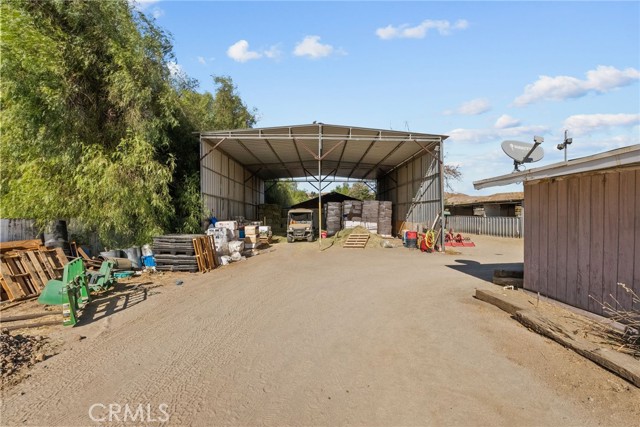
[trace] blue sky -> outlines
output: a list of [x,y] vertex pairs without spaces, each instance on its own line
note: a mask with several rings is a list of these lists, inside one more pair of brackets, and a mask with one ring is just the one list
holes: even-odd
[[228,2],[150,1],[137,4],[172,36],[178,68],[201,82],[200,90],[214,91],[211,74],[232,76],[245,103],[258,109],[259,127],[322,122],[450,135],[445,146],[446,162],[460,166],[464,180],[454,183],[454,190],[472,195],[506,191],[522,191],[519,185],[474,191],[472,181],[511,172],[514,165],[499,147],[502,140],[513,139],[530,142],[535,134],[545,136],[545,158],[531,167],[562,161],[564,154],[555,148],[567,128],[574,141],[568,150],[570,159],[640,142],[640,2]]

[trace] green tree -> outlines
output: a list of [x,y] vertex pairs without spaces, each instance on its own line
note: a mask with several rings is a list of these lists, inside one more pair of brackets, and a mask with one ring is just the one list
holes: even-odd
[[143,242],[164,229],[172,212],[168,191],[174,165],[174,156],[159,157],[158,152],[169,144],[167,130],[177,125],[174,108],[175,92],[172,88],[167,64],[171,57],[171,46],[165,34],[142,14],[133,11],[126,0],[102,2],[34,1],[11,0],[0,2],[0,24],[2,28],[0,70],[1,124],[0,155],[2,166],[0,181],[1,216],[35,218],[41,225],[55,218],[75,218],[97,231],[105,244]]
[[347,182],[337,186],[333,191],[361,200],[375,200],[375,194],[368,185],[363,182],[356,182],[351,185],[350,186]]

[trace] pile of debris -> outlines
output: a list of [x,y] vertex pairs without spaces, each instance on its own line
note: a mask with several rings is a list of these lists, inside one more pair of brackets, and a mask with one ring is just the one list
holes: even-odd
[[38,362],[44,361],[46,357],[42,349],[45,343],[45,338],[41,336],[28,336],[17,334],[12,336],[7,330],[0,331],[0,372],[3,379],[15,374],[20,368],[31,366]]

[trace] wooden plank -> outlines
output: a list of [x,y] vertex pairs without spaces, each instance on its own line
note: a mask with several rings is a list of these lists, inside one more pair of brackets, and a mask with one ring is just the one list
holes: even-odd
[[[635,234],[634,230],[635,222],[635,200],[637,196],[635,186],[635,171],[620,171],[619,226],[618,251],[618,274],[617,281],[630,286],[633,284],[634,265],[637,261],[634,257],[634,240]],[[618,286],[616,297],[622,308],[629,311],[632,307],[632,299],[630,294]]]
[[617,290],[618,266],[619,211],[619,181],[620,175],[617,171],[616,173],[605,174],[604,205],[605,203],[603,222],[604,222],[603,233],[603,263],[605,267],[603,273],[603,291],[599,301],[613,303],[612,297],[615,298]]
[[2,273],[6,280],[8,285],[12,286],[12,292],[15,298],[17,298],[30,295],[29,285],[24,282],[23,276],[24,272],[19,269],[11,258],[7,257],[3,257],[1,263],[3,269]]
[[10,286],[9,284],[2,273],[1,271],[0,274],[0,285],[3,289],[7,295],[9,301],[11,301],[15,300],[16,296],[14,295],[14,291],[13,286]]
[[603,268],[604,250],[603,246],[604,234],[604,216],[605,202],[604,197],[605,175],[601,174],[591,176],[591,207],[590,248],[589,271],[589,281],[588,292],[590,297],[587,302],[588,304],[588,311],[599,314],[603,314],[602,306],[596,300],[601,301],[603,292]]
[[34,266],[28,257],[25,252],[20,252],[20,261],[24,269],[29,275],[31,290],[33,294],[39,294],[42,289],[43,289],[46,282],[43,283],[38,274]]
[[567,262],[568,240],[568,223],[569,219],[568,210],[568,184],[567,180],[561,180],[557,182],[558,190],[557,223],[557,263],[555,280],[557,289],[557,300],[567,303]]
[[195,238],[192,239],[192,243],[195,253],[195,258],[197,263],[198,271],[203,272],[207,271],[206,270],[206,265],[203,258],[201,253],[199,239]]
[[594,348],[594,343],[580,338],[580,334],[575,334],[571,331],[565,330],[558,324],[544,317],[539,313],[533,309],[517,311],[514,316],[519,322],[531,329],[553,340],[585,357],[625,379],[629,381],[640,388],[640,365],[634,357],[611,350],[602,348]]
[[549,183],[549,196],[547,208],[548,221],[547,248],[547,280],[547,295],[553,299],[557,299],[559,294],[559,285],[556,280],[557,270],[559,266],[557,261],[558,245],[559,236],[558,235],[558,184],[556,181]]
[[538,245],[539,252],[538,256],[539,268],[539,285],[540,293],[544,295],[549,295],[548,283],[547,280],[548,272],[549,220],[548,204],[549,204],[549,182],[542,182],[537,185],[540,189],[540,196],[539,201],[540,211],[538,211],[538,220],[540,227],[538,231],[539,241]]
[[46,256],[45,252],[41,251],[35,251],[34,254],[37,258],[41,267],[42,267],[49,280],[58,278],[56,274]]
[[524,188],[524,192],[525,208],[524,213],[525,217],[523,222],[524,266],[524,279],[523,286],[525,289],[534,290],[534,282],[535,278],[534,271],[534,261],[535,257],[533,253],[534,248],[533,243],[532,229],[535,218],[532,216],[530,220],[529,217],[533,212],[535,200],[534,189],[535,186],[530,184],[525,183]]
[[528,307],[510,299],[509,299],[507,295],[497,294],[499,293],[477,289],[476,288],[475,298],[493,305],[512,315],[519,311],[527,309]]
[[[635,213],[636,211],[635,220],[635,241],[634,248],[635,252],[633,257],[636,261],[634,262],[634,281],[631,289],[640,297],[640,262],[637,261],[640,257],[640,214],[638,214],[640,211],[640,170],[636,170],[635,199]],[[640,311],[640,306],[637,305],[633,308]]]
[[590,203],[591,197],[590,193],[591,189],[591,176],[583,176],[578,178],[580,190],[578,208],[578,268],[575,306],[583,309],[588,310],[589,306],[589,299],[588,295],[589,291],[589,273],[590,269],[589,264],[590,255],[591,231],[591,216]]
[[567,202],[568,210],[567,245],[567,281],[566,304],[577,306],[578,258],[578,229],[579,205],[580,195],[579,178],[573,177],[568,180],[568,195]]
[[33,239],[29,240],[25,240],[5,242],[0,242],[0,252],[4,253],[5,252],[13,250],[37,250],[42,246],[42,242],[38,239]]
[[43,287],[47,283],[49,279],[43,269],[34,251],[26,251],[25,253],[30,260],[35,269],[37,275],[40,280],[40,282],[44,284]]
[[64,267],[69,261],[67,257],[62,248],[55,248],[54,251],[55,254],[59,263],[58,267],[64,268]]

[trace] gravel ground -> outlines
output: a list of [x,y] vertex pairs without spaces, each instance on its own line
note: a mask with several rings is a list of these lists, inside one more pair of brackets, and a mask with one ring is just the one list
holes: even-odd
[[321,252],[317,243],[278,243],[268,253],[204,274],[183,275],[179,287],[172,278],[159,287],[148,282],[135,284],[95,302],[76,328],[56,328],[50,339],[64,341],[59,354],[31,367],[29,378],[16,385],[2,388],[1,425],[92,425],[102,423],[190,425],[503,425],[515,426],[604,425],[635,425],[640,417],[640,390],[563,347],[522,327],[501,310],[473,298],[475,288],[496,289],[490,281],[493,269],[521,267],[523,253],[521,240],[472,236],[477,248],[456,248],[460,254],[425,254],[405,248],[344,249],[335,245]]

